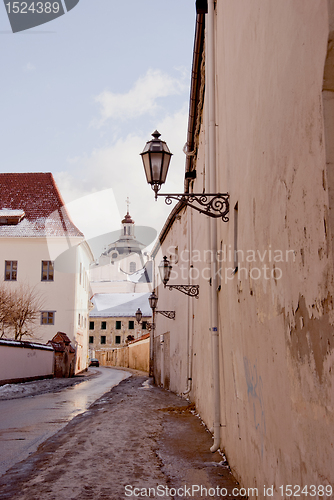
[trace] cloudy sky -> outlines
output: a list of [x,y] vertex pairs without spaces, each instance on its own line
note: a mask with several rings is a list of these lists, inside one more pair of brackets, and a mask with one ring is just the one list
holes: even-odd
[[161,199],[155,202],[153,192],[146,182],[139,154],[154,130],[158,129],[174,154],[165,188],[166,192],[182,191],[185,159],[182,149],[186,141],[190,78],[195,21],[195,0],[80,0],[76,7],[54,21],[23,32],[12,34],[4,5],[0,6],[1,112],[0,117],[1,157],[1,172],[51,171],[66,202],[79,217],[80,227],[90,237],[119,227],[119,217],[126,213],[126,197],[131,198],[130,212],[137,224],[160,230],[170,210]]

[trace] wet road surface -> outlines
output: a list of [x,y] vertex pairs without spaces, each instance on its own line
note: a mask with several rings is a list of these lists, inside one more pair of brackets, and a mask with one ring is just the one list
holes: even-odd
[[[240,500],[245,497],[238,493],[232,495],[232,489],[239,487],[232,475],[225,458],[217,452],[211,454],[212,436],[197,416],[195,407],[177,395],[152,385],[147,376],[134,374],[105,394],[86,411],[73,419],[62,429],[41,445],[37,452],[31,455],[23,462],[16,465],[0,479],[0,500],[124,500],[128,498],[144,497],[183,500],[187,497],[215,500],[230,499]],[[205,488],[220,488],[219,493],[207,495],[201,492],[186,493],[193,485]],[[145,491],[157,490],[159,484],[159,494],[145,494]],[[166,493],[161,495],[161,489]],[[221,492],[226,488],[226,493]]]
[[0,476],[16,463],[23,460],[36,450],[39,445],[68,423],[75,416],[86,411],[90,405],[122,380],[131,375],[129,372],[107,368],[93,368],[97,373],[96,377],[89,378],[81,383],[67,388],[58,393],[50,393],[10,400],[0,401]]

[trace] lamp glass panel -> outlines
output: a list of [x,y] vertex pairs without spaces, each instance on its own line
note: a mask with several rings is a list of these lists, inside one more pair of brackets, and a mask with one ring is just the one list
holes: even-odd
[[168,282],[169,281],[172,268],[172,267],[169,263],[169,265],[165,267],[165,280],[166,278]]
[[150,185],[152,183],[152,179],[150,166],[150,162],[149,153],[145,153],[147,154],[142,154],[142,158],[147,181]]
[[152,293],[149,298],[149,302],[151,309],[156,309],[158,300],[158,297],[154,294]]
[[169,165],[171,157],[171,155],[167,153],[164,153],[163,161],[161,179],[163,184],[166,181]]
[[152,182],[157,183],[161,183],[161,179],[162,161],[162,153],[160,152],[158,153],[151,153],[150,157],[151,157],[152,180]]
[[163,283],[167,283],[169,280],[172,268],[172,267],[169,262],[170,261],[162,261],[158,266],[161,279]]

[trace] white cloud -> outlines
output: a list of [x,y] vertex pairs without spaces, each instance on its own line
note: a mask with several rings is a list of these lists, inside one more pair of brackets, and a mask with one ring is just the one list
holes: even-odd
[[[126,213],[126,197],[131,198],[130,212],[137,225],[150,226],[160,231],[172,207],[165,205],[163,197],[154,202],[154,193],[147,184],[140,154],[154,129],[158,129],[162,135],[161,139],[166,141],[173,155],[165,191],[170,192],[183,192],[185,160],[183,149],[187,134],[188,104],[184,104],[182,108],[172,113],[167,114],[164,108],[159,109],[159,117],[150,130],[146,130],[144,135],[129,132],[126,136],[120,136],[120,129],[108,145],[95,149],[89,154],[76,155],[67,160],[67,168],[55,174],[57,183],[66,203],[83,198],[85,196],[108,189],[112,190],[117,207],[117,220]],[[100,124],[109,118],[114,118],[116,123],[125,118],[135,118],[142,115],[141,129],[144,123],[152,123],[152,118],[148,118],[149,114],[158,108],[158,99],[182,92],[188,87],[184,85],[184,75],[178,80],[157,70],[149,70],[146,75],[138,79],[129,92],[122,94],[102,93],[95,99],[101,104],[101,119]],[[101,223],[107,222],[102,210],[98,208],[96,217],[100,234],[106,233],[110,229],[101,227]],[[84,219],[77,227],[84,226]],[[89,222],[94,225],[94,219]]]
[[[110,188],[112,189],[117,203],[117,207],[122,217],[126,212],[126,197],[130,198],[130,212],[137,225],[150,226],[160,231],[172,207],[166,206],[163,199],[154,200],[154,193],[147,184],[140,154],[150,137],[152,130],[144,136],[133,134],[118,139],[110,146],[94,150],[90,155],[75,158],[74,161],[69,160],[69,168],[65,171],[55,174],[56,181],[66,202],[79,198],[88,194]],[[185,162],[185,156],[182,149],[186,141],[187,123],[187,105],[173,115],[166,116],[157,124],[157,128],[162,134],[161,139],[166,141],[173,155],[165,189],[166,192],[178,192],[183,191],[183,185]],[[101,234],[108,231],[100,227]],[[102,222],[104,218],[100,211]]]
[[24,66],[23,70],[24,69],[26,71],[33,71],[37,68],[34,65],[29,62]]
[[149,69],[146,74],[138,79],[132,88],[127,93],[121,94],[105,91],[98,95],[95,99],[101,106],[101,119],[94,124],[101,125],[109,118],[124,120],[140,117],[145,114],[152,114],[159,109],[158,100],[160,98],[182,93],[187,87],[184,82],[184,75],[179,79],[174,78],[158,70]]
[[86,239],[90,239],[115,230],[119,229],[119,224],[120,216],[112,188],[105,190],[93,193],[76,199],[66,204],[66,207],[74,223],[84,234]]

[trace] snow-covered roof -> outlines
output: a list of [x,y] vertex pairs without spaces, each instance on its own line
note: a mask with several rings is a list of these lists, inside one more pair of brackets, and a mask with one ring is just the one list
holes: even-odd
[[0,345],[12,347],[16,347],[45,350],[53,350],[52,346],[38,343],[34,342],[24,341],[13,340],[5,339],[0,339]]
[[4,209],[0,209],[0,217],[23,217],[25,214],[26,213],[22,210],[17,210],[2,208]]
[[141,309],[143,317],[151,317],[152,313],[148,300],[150,293],[114,293],[110,294],[95,294],[91,300],[94,306],[94,308],[90,311],[89,315],[91,318],[98,317],[134,317],[137,310],[139,307]]
[[9,222],[5,224],[0,224],[0,237],[13,237],[68,236],[79,236],[83,237],[83,235],[73,223],[70,218],[62,198],[51,173],[0,173],[0,213],[3,213],[2,218],[9,214],[13,217],[15,212],[16,217],[22,216],[22,220],[17,223],[13,224]]

